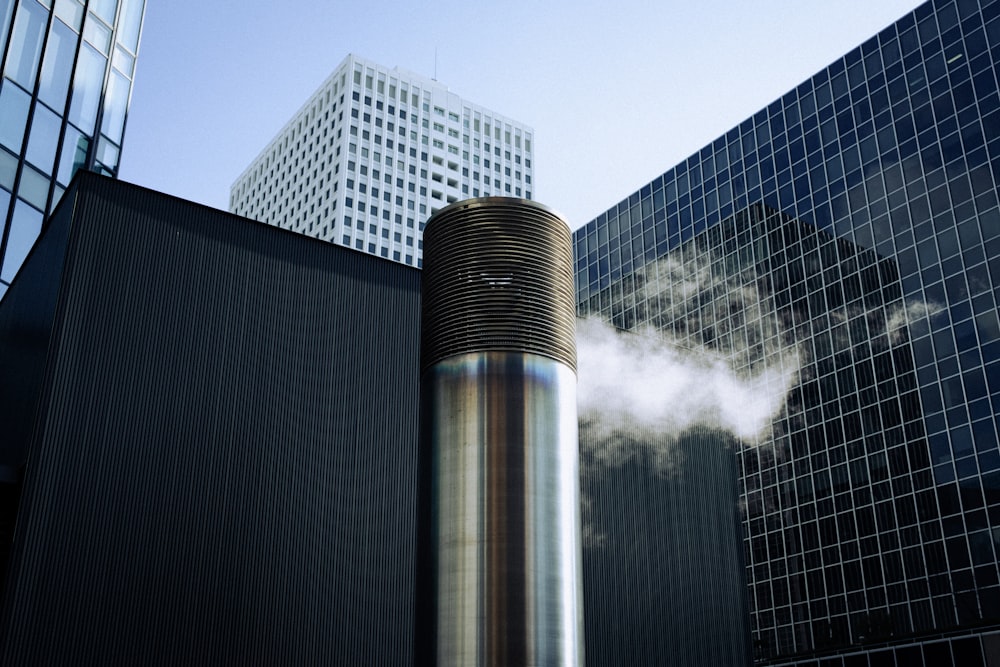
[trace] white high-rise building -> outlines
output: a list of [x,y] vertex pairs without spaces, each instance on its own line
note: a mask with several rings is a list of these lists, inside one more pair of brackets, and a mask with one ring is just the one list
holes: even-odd
[[418,267],[422,264],[422,228],[429,216],[449,203],[477,196],[508,196],[532,199],[532,128],[459,97],[438,82],[397,68],[390,69],[350,54],[232,185],[229,210],[237,214]]

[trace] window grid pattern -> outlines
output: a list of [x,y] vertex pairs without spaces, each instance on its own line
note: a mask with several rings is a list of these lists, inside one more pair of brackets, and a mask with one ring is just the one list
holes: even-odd
[[234,213],[418,267],[422,265],[422,228],[429,216],[449,203],[476,196],[505,196],[532,199],[532,129],[522,124],[462,99],[437,82],[349,55],[296,115],[232,185],[229,206]]
[[75,172],[82,167],[112,176],[117,174],[145,6],[144,0],[0,0],[0,119],[0,265],[0,295],[1,299],[38,235],[45,215],[53,209]]
[[[666,259],[682,257],[696,273],[708,257],[720,272],[728,266],[763,291],[762,310],[782,323],[770,335],[793,342],[803,359],[799,379],[763,446],[739,450],[746,569],[755,655],[762,663],[859,644],[872,644],[1000,621],[997,554],[1000,549],[1000,454],[997,431],[1000,408],[1000,213],[996,188],[1000,175],[1000,103],[996,64],[1000,59],[1000,1],[935,0],[920,7],[575,233],[580,312],[600,313],[622,328],[653,321],[660,327],[677,327],[679,322],[634,297],[636,280],[648,282],[641,293],[661,293],[680,277],[664,268]],[[686,312],[691,344],[704,343],[703,319]]]

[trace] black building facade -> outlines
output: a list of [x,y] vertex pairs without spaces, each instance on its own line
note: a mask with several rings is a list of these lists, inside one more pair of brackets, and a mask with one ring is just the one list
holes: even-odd
[[[718,429],[696,428],[664,446],[682,463],[670,471],[661,470],[646,457],[621,451],[609,460],[594,455],[608,444],[587,423],[585,415],[581,435],[583,514],[586,540],[583,553],[585,630],[588,665],[749,665],[751,660],[746,593],[742,570],[743,561],[739,533],[739,498],[732,436]],[[625,442],[626,449],[651,436],[646,432],[632,430],[624,418],[610,436]]]
[[[3,664],[105,664],[412,664],[415,637],[417,450],[420,278],[418,270],[88,173],[81,173],[54,214],[0,307],[0,412],[7,545],[10,551],[0,624]],[[738,526],[736,472],[727,433],[706,432],[713,448],[685,439],[692,484],[667,487],[655,505],[632,505],[622,522],[621,485],[629,483],[630,467],[586,464],[582,479],[588,524],[602,535],[583,550],[585,653],[589,665],[660,664],[679,657],[687,664],[747,665],[749,652]],[[641,557],[668,542],[654,568]]]
[[739,468],[743,545],[755,660],[762,664],[883,665],[993,664],[1000,659],[998,553],[1000,546],[1000,453],[996,429],[1000,405],[1000,207],[1000,103],[996,64],[1000,59],[1000,1],[929,1],[575,233],[580,313],[601,315],[622,329],[651,324],[680,349],[713,349],[743,378],[760,377],[763,369],[795,370],[781,409],[765,432],[734,447]]
[[420,277],[417,270],[83,172],[63,200],[0,307],[3,449],[8,481],[24,476],[2,612],[3,664],[408,664],[412,659],[416,425]]

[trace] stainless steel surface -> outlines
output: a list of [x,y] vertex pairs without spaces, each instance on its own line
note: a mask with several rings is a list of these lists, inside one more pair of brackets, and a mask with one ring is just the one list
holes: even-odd
[[418,605],[428,604],[427,618],[418,618],[418,660],[441,666],[580,665],[583,661],[579,469],[576,408],[575,306],[570,235],[567,224],[549,209],[529,201],[507,198],[482,198],[453,204],[435,214],[425,228],[422,284],[421,471],[421,530],[419,547],[426,555],[418,565]]
[[532,201],[512,198],[493,197],[459,201],[437,212],[428,222],[424,234],[422,317],[422,367],[456,354],[492,350],[521,351],[552,357],[575,369],[575,302],[571,236],[566,222],[551,210]]
[[425,404],[423,431],[430,441],[428,470],[432,477],[434,516],[430,547],[436,549],[437,573],[437,665],[582,665],[583,659],[580,515],[575,372],[566,364],[544,356],[514,352],[479,352],[450,357],[431,366],[421,378]]

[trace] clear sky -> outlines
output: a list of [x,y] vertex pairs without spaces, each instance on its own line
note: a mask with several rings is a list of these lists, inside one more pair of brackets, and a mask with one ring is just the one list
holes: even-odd
[[372,0],[354,3],[313,1],[148,0],[120,174],[122,179],[225,210],[231,183],[349,52],[432,77],[467,99],[533,126],[535,133],[535,199],[563,213],[576,229],[914,8],[918,0],[718,0],[486,2],[471,0],[411,2]]

